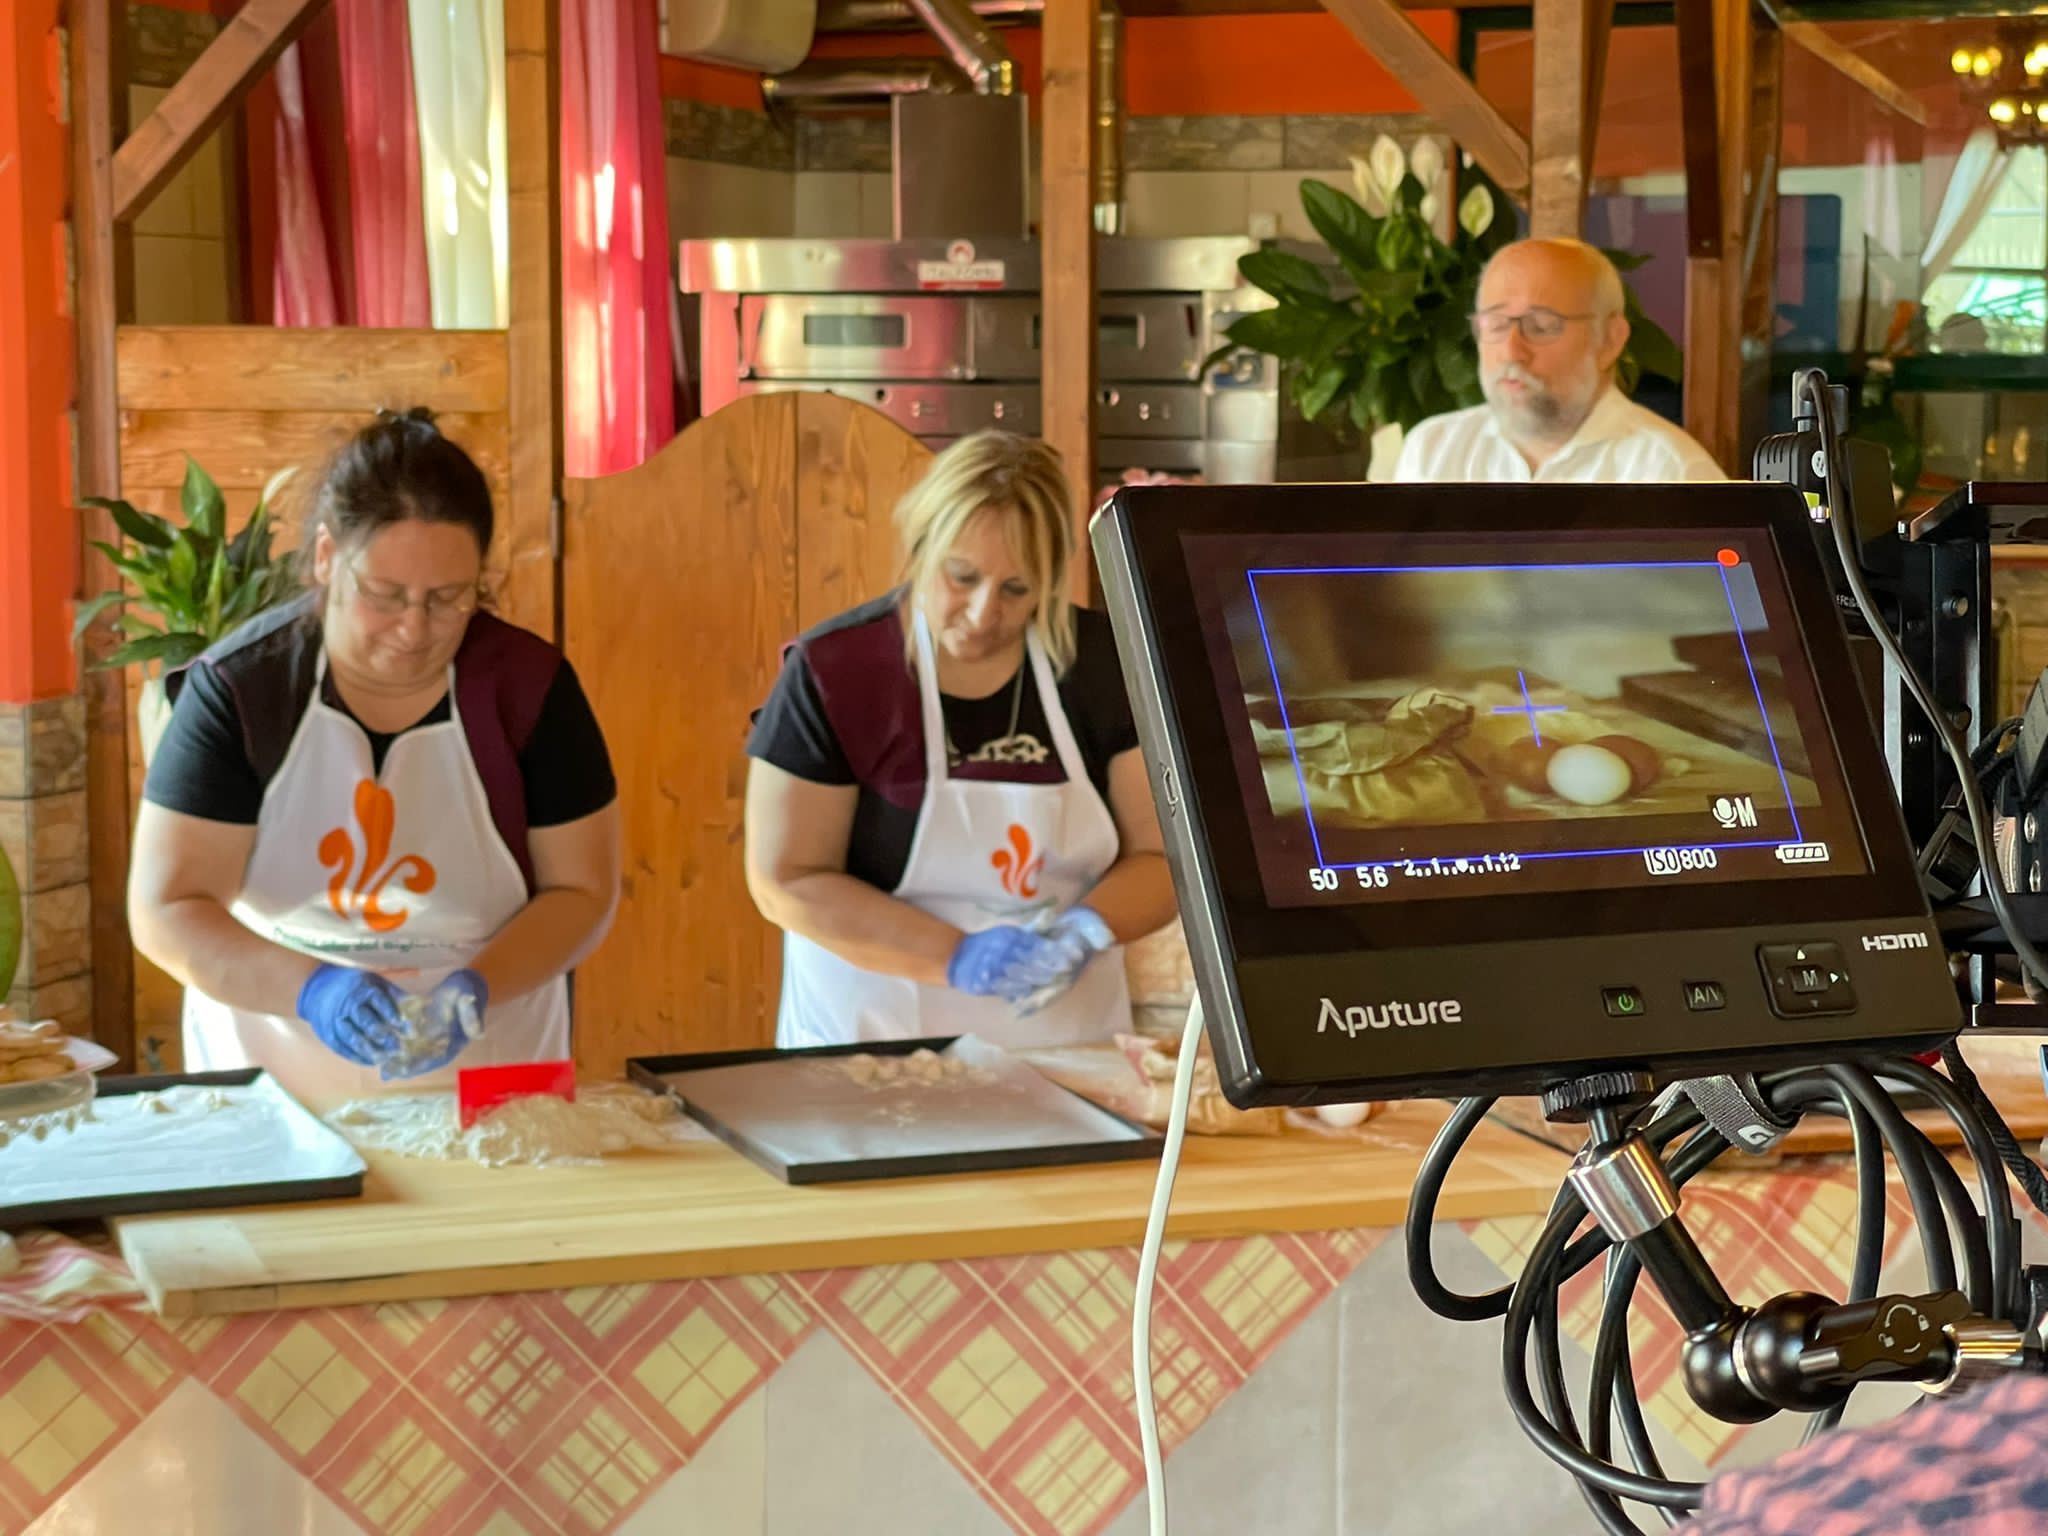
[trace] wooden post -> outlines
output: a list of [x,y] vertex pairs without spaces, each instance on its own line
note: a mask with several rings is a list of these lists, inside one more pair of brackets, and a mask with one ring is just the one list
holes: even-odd
[[501,608],[508,618],[543,635],[560,639],[559,564],[563,440],[560,408],[560,117],[558,0],[507,0],[505,11],[507,126],[509,303],[508,327],[510,484],[503,537],[506,574]]
[[1094,85],[1098,0],[1049,0],[1042,19],[1041,176],[1042,433],[1062,455],[1074,494],[1080,554],[1072,580],[1076,596],[1088,593],[1086,522],[1095,496],[1094,409],[1097,385],[1097,301],[1093,215]]
[[[132,308],[132,250],[127,230],[114,218],[112,166],[127,118],[126,0],[73,0],[69,13],[73,158],[73,237],[76,261],[78,496],[119,496],[120,484],[116,346],[118,326]],[[89,830],[93,1032],[98,1041],[118,1054],[124,1067],[133,1064],[133,955],[125,915],[130,819],[127,691],[120,671],[88,671],[84,676],[87,722],[87,814]],[[81,507],[81,595],[116,587],[121,575],[91,546],[94,540],[118,543],[119,533],[106,513]],[[87,660],[105,655],[119,637],[97,629],[87,640]]]
[[1614,0],[1536,0],[1534,11],[1534,71],[1530,171],[1531,233],[1538,237],[1581,237],[1587,190],[1590,181]]
[[1775,286],[1778,243],[1778,189],[1783,113],[1783,68],[1786,40],[1779,28],[1764,20],[1755,25],[1752,48],[1748,205],[1743,238],[1744,282],[1738,319],[1740,362],[1737,415],[1744,462],[1733,467],[1738,474],[1749,473],[1748,455],[1768,427],[1770,404],[1770,353],[1776,333]]
[[1748,181],[1750,174],[1754,27],[1749,0],[1677,0],[1682,120],[1687,178],[1688,228],[1684,401],[1685,427],[1729,473],[1743,473],[1739,409],[1741,328],[1747,280]]

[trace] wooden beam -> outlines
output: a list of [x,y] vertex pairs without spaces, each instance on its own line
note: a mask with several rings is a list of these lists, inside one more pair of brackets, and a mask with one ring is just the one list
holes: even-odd
[[1614,0],[1535,0],[1530,212],[1533,236],[1578,238],[1583,232],[1585,202],[1597,129],[1607,41],[1611,27]]
[[1528,142],[1483,96],[1473,82],[1444,55],[1395,0],[1324,0],[1324,5],[1415,99],[1424,111],[1469,154],[1504,192],[1521,201],[1530,189],[1530,148]]
[[559,402],[561,376],[559,15],[559,0],[505,0],[509,278],[507,352],[509,374],[508,425],[512,476],[503,534],[507,578],[500,602],[506,617],[545,636],[560,639],[559,566],[563,431]]
[[1078,552],[1072,587],[1078,598],[1088,596],[1086,524],[1096,488],[1094,426],[1097,368],[1097,308],[1093,185],[1096,40],[1099,0],[1056,0],[1045,8],[1042,24],[1041,161],[1042,316],[1042,434],[1061,453],[1074,495]]
[[237,103],[245,89],[271,65],[327,0],[247,0],[149,117],[120,146],[113,160],[111,212],[114,221],[127,223],[166,185]]
[[1790,22],[1782,26],[1784,40],[1796,45],[1874,95],[1882,104],[1922,128],[1927,127],[1928,115],[1926,104],[1911,92],[1829,35],[1820,24],[1811,22]]
[[[121,489],[116,346],[119,324],[132,302],[132,254],[127,232],[111,217],[113,161],[126,119],[126,0],[74,0],[69,16],[73,161],[73,231],[77,287],[77,495],[117,496]],[[130,825],[127,694],[121,672],[86,672],[87,770],[93,1034],[129,1068],[134,1063],[134,957],[125,917]],[[118,532],[105,512],[80,508],[80,596],[120,585],[121,575],[92,546],[92,541],[118,542]],[[100,626],[86,636],[84,651],[88,661],[107,655],[121,638]]]
[[1720,195],[1720,154],[1717,92],[1715,88],[1713,18],[1716,0],[1676,0],[1675,15],[1678,56],[1683,161],[1686,181],[1686,211],[1688,259],[1718,257],[1722,226]]

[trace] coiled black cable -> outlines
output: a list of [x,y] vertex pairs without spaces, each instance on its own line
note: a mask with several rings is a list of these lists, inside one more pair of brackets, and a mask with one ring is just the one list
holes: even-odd
[[[1704,1485],[1668,1478],[1656,1453],[1636,1388],[1627,1336],[1627,1317],[1642,1271],[1597,1228],[1575,1237],[1586,1211],[1569,1185],[1560,1191],[1522,1272],[1512,1285],[1472,1296],[1455,1292],[1436,1274],[1429,1243],[1436,1206],[1451,1164],[1494,1101],[1462,1100],[1431,1147],[1417,1178],[1407,1223],[1409,1271],[1419,1296],[1438,1314],[1464,1321],[1504,1317],[1503,1382],[1511,1410],[1534,1443],[1575,1477],[1602,1532],[1645,1536],[1624,1505],[1646,1503],[1669,1525],[1703,1498]],[[1815,1111],[1842,1116],[1849,1124],[1858,1191],[1856,1245],[1847,1301],[1875,1296],[1886,1245],[1885,1160],[1893,1162],[1912,1208],[1933,1290],[1961,1285],[1976,1311],[2010,1318],[2021,1286],[2018,1230],[1991,1127],[1973,1113],[1961,1088],[1914,1060],[1890,1059],[1866,1065],[1838,1064],[1762,1075],[1757,1085],[1774,1112],[1789,1120]],[[1730,1148],[1687,1102],[1660,1111],[1648,1107],[1625,1119],[1608,1110],[1596,1122],[1596,1135],[1607,1139],[1637,1129],[1665,1162],[1674,1185],[1682,1187]],[[1562,1291],[1573,1276],[1605,1255],[1609,1260],[1582,1432],[1565,1387],[1561,1343]],[[1901,1113],[1885,1084],[1922,1092],[1958,1126],[1973,1160],[1983,1214],[1939,1147]],[[1812,1417],[1808,1436],[1840,1421],[1838,1405]],[[1634,1470],[1611,1460],[1616,1424]]]

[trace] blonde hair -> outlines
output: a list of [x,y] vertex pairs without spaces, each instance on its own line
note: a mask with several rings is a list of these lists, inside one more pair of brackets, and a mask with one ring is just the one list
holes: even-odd
[[897,503],[895,519],[905,552],[903,575],[906,603],[913,604],[969,523],[985,510],[1002,517],[1012,548],[1030,573],[1039,600],[1031,624],[1057,675],[1064,675],[1075,656],[1075,619],[1066,579],[1074,543],[1071,492],[1058,452],[1043,441],[991,428],[959,439],[935,456],[918,482]]

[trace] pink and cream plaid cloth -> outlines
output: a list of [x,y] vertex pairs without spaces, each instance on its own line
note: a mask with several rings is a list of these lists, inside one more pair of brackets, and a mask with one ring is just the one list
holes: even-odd
[[1689,1536],[2010,1536],[2044,1536],[2048,1523],[2048,1377],[2031,1374],[2008,1379],[1959,1399],[1926,1402],[1879,1424],[1837,1432],[1765,1466],[1729,1473],[1713,1481],[1698,1519],[1679,1528]]
[[38,1227],[14,1234],[21,1259],[20,1268],[0,1278],[0,1322],[76,1323],[101,1310],[145,1311],[145,1295],[108,1237],[85,1239]]

